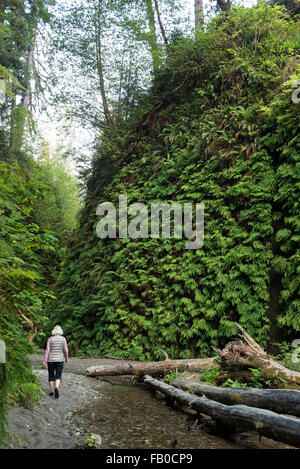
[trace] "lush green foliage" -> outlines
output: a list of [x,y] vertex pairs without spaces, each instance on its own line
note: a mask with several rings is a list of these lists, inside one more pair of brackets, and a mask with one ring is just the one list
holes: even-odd
[[8,403],[30,407],[34,402],[38,402],[41,390],[27,357],[33,348],[28,341],[28,336],[34,336],[46,317],[47,304],[55,297],[53,291],[61,261],[64,254],[64,246],[67,238],[76,224],[76,213],[79,207],[78,188],[74,177],[69,175],[65,165],[59,161],[59,155],[52,159],[45,151],[41,153],[38,164],[32,156],[33,148],[26,139],[27,123],[33,124],[30,112],[34,98],[41,89],[41,81],[34,55],[38,25],[49,18],[45,7],[48,2],[43,0],[24,1],[20,0],[2,0],[0,4],[0,73],[1,85],[5,84],[5,97],[1,95],[0,106],[0,296],[1,304],[0,327],[0,339],[6,343],[6,364],[0,364],[0,447],[3,446],[5,431],[5,408]]
[[34,214],[39,222],[39,226],[44,230],[51,230],[61,240],[62,244],[69,238],[76,225],[77,214],[80,207],[80,202],[78,196],[79,189],[77,180],[69,171],[66,162],[64,162],[60,154],[55,154],[51,156],[48,146],[45,145],[36,165],[32,170],[35,178],[37,178],[50,188],[46,197],[38,199],[34,205]]
[[201,382],[202,381],[209,384],[216,384],[216,381],[218,377],[221,373],[221,371],[219,367],[216,367],[212,365],[205,367],[200,373],[201,378]]
[[[253,368],[248,368],[245,372],[245,370],[238,372],[226,370],[223,370],[218,367],[211,365],[200,372],[200,377],[203,382],[214,385],[218,385],[223,388],[230,387],[243,387],[266,388],[279,388],[285,381],[284,379],[280,378],[274,374],[264,374],[261,369]],[[242,381],[237,380],[235,374],[240,372],[240,379],[244,380]]]
[[249,368],[252,374],[251,378],[246,382],[240,382],[236,379],[228,378],[222,383],[220,387],[251,387],[260,389],[264,388],[271,389],[276,389],[280,387],[285,381],[284,379],[280,378],[274,374],[268,375],[270,376],[265,376],[260,369]]
[[[27,354],[34,351],[26,336],[34,334],[46,320],[46,310],[49,303],[54,297],[53,289],[64,252],[64,244],[75,224],[75,209],[78,205],[77,189],[74,178],[68,175],[62,164],[49,162],[38,165],[32,161],[26,161],[30,171],[26,172],[16,163],[0,162],[0,295],[2,307],[0,319],[0,339],[5,341],[7,349],[6,366],[3,370],[6,377],[1,383],[2,402],[5,394],[7,402],[28,406],[39,400],[40,387],[27,359]],[[61,198],[64,192],[69,203],[65,206]],[[67,209],[69,213],[63,216]]]
[[[31,180],[25,172],[16,164],[0,162],[0,280],[1,313],[0,320],[0,338],[6,343],[6,365],[2,365],[5,378],[1,383],[2,402],[8,393],[9,401],[29,405],[32,400],[37,401],[39,388],[26,356],[32,349],[25,334],[33,330],[43,312],[43,303],[52,295],[45,289],[40,271],[43,253],[55,251],[57,239],[49,234],[41,232],[38,226],[30,220],[33,201],[41,196],[46,187]],[[1,420],[1,426],[5,422]]]
[[173,380],[178,376],[179,376],[184,372],[177,371],[177,370],[175,371],[171,371],[167,373],[164,377],[164,381],[167,383],[169,383]]
[[[205,31],[197,31],[196,38],[187,38],[170,23],[160,39],[154,17],[155,2],[90,2],[89,9],[80,1],[56,22],[56,46],[72,57],[70,64],[83,75],[84,83],[79,79],[79,95],[67,72],[65,78],[71,84],[62,97],[64,111],[102,130],[85,192],[85,201],[77,228],[76,213],[79,206],[77,185],[58,155],[52,156],[45,144],[39,156],[29,147],[24,151],[32,101],[41,90],[43,79],[34,57],[39,24],[50,19],[45,7],[53,0],[3,0],[0,12],[0,78],[6,82],[6,98],[0,102],[0,296],[1,303],[0,337],[7,345],[7,364],[0,364],[0,446],[5,432],[5,406],[8,402],[28,406],[39,400],[40,389],[26,356],[33,350],[26,337],[40,328],[39,344],[44,344],[43,327],[50,328],[54,322],[61,322],[72,352],[93,354],[106,353],[144,359],[159,358],[162,348],[172,357],[211,355],[213,346],[222,347],[236,331],[233,321],[237,321],[264,346],[273,341],[293,339],[300,330],[299,297],[299,106],[292,101],[292,81],[299,77],[297,11],[294,0],[290,2],[289,15],[283,8],[262,3],[250,9],[236,8],[211,20]],[[119,194],[127,194],[129,203],[178,202],[205,202],[205,242],[202,250],[186,250],[184,239],[130,239],[98,240],[96,208],[100,202],[111,201],[117,205]],[[46,316],[57,290],[57,279],[63,258],[58,299],[51,308],[50,322]],[[172,17],[176,2],[165,0],[160,4],[168,7],[165,18]],[[257,370],[253,370],[253,383],[261,387],[266,384]],[[115,48],[115,67],[109,68],[112,44]],[[82,90],[88,77],[91,86],[82,100]],[[207,380],[216,379],[215,371],[207,369]],[[287,364],[291,363],[291,351],[283,350]],[[229,377],[224,386],[241,384]],[[144,46],[140,60],[135,58],[142,42]],[[152,90],[145,92],[151,81],[154,76]],[[65,69],[65,56],[61,55]]]
[[[238,321],[263,347],[270,341],[293,337],[300,329],[299,298],[299,160],[297,156],[299,115],[299,108],[291,99],[291,81],[297,77],[296,55],[299,49],[299,35],[296,24],[281,8],[260,3],[256,8],[233,8],[228,15],[213,18],[205,32],[199,32],[196,39],[182,39],[170,46],[165,64],[156,76],[153,90],[141,99],[128,122],[118,131],[108,128],[103,134],[88,183],[85,205],[81,215],[80,226],[69,246],[69,252],[61,274],[59,299],[53,308],[52,321],[62,323],[73,351],[94,354],[106,352],[143,359],[159,357],[161,347],[172,357],[211,355],[213,346],[223,346],[236,332],[234,321]],[[129,202],[205,202],[205,244],[200,251],[185,250],[185,240],[163,239],[132,239],[98,240],[96,233],[96,206],[102,201],[112,201],[117,207],[119,194],[127,194]]]
[[27,334],[32,334],[46,318],[46,309],[49,301],[55,297],[50,288],[55,283],[63,253],[63,244],[69,231],[74,228],[75,214],[70,210],[65,220],[62,215],[57,226],[53,221],[56,216],[64,213],[65,208],[59,196],[63,193],[63,180],[67,181],[65,188],[70,201],[72,197],[74,208],[79,199],[75,199],[76,181],[65,173],[63,167],[57,163],[51,166],[51,162],[40,166],[33,162],[28,162],[30,169],[30,175],[17,164],[0,162],[0,293],[2,308],[0,320],[0,338],[5,341],[7,348],[7,367],[6,372],[8,382],[6,388],[9,392],[9,400],[25,405],[30,405],[30,396],[36,402],[38,386],[26,357],[34,348],[28,343]]

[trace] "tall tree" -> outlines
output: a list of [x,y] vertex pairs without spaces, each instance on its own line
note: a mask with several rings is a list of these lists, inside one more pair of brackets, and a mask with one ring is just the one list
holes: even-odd
[[3,137],[1,144],[9,147],[9,151],[15,154],[20,151],[24,138],[24,134],[26,123],[26,118],[30,113],[32,105],[33,90],[32,86],[38,89],[37,81],[33,86],[33,83],[36,73],[34,52],[38,27],[40,23],[45,23],[49,18],[47,10],[47,5],[52,0],[1,0],[0,7],[0,24],[2,32],[5,36],[5,40],[1,42],[0,53],[0,63],[4,67],[16,78],[21,86],[16,86],[17,82],[13,83],[11,87],[12,93],[8,95],[7,99],[0,109],[0,132]]
[[154,74],[156,72],[160,64],[160,55],[157,37],[156,29],[155,14],[153,6],[152,0],[144,0],[146,7],[147,16],[149,28],[148,36],[148,40],[150,47],[152,58]]
[[157,0],[154,0],[155,9],[157,16],[158,21],[160,28],[163,39],[166,46],[168,45],[168,41],[165,29],[161,19],[160,11],[159,7],[158,2]]
[[108,104],[106,95],[106,91],[104,77],[103,67],[102,48],[102,44],[101,33],[102,29],[101,25],[103,13],[103,0],[98,0],[98,3],[96,4],[95,27],[95,37],[96,57],[96,61],[99,80],[100,89],[101,93],[103,107],[105,119],[107,123],[112,122],[112,116]]
[[196,30],[203,29],[204,23],[203,1],[204,0],[195,0],[195,5],[194,3],[195,9],[195,28]]

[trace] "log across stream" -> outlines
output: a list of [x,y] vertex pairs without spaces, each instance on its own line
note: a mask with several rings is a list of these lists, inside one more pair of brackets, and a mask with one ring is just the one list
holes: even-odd
[[[163,352],[167,358],[161,362],[125,363],[114,366],[96,366],[86,369],[86,375],[92,377],[124,375],[133,375],[136,379],[140,379],[170,399],[211,417],[220,425],[227,428],[229,433],[239,429],[244,429],[257,432],[260,436],[264,436],[300,448],[300,394],[299,390],[246,389],[231,390],[219,389],[214,386],[208,386],[203,383],[189,383],[183,382],[179,379],[175,380],[172,386],[156,379],[152,376],[162,376],[171,371],[187,370],[192,371],[199,371],[209,365],[220,366],[214,358],[198,359],[170,360],[167,354]],[[250,365],[254,358],[264,373],[272,373],[276,376],[282,377],[291,385],[298,385],[300,377],[300,373],[288,369],[268,356],[266,352],[251,338],[241,326],[236,324],[241,333],[242,340],[236,340],[228,344],[223,350],[215,350],[221,357],[223,366],[234,365]],[[185,391],[192,391],[192,395]]]
[[261,435],[289,444],[299,448],[300,446],[300,419],[277,414],[271,411],[243,405],[233,405],[229,406],[204,397],[199,397],[181,390],[149,376],[145,376],[144,382],[155,388],[156,390],[173,399],[178,403],[188,406],[193,409],[208,415],[223,425],[233,430],[235,428],[256,431]]
[[105,376],[133,375],[137,377],[142,377],[146,374],[155,375],[160,375],[172,371],[188,370],[189,371],[198,371],[204,367],[214,362],[214,358],[193,359],[171,360],[167,357],[166,360],[159,362],[147,362],[119,363],[114,366],[110,365],[95,366],[89,367],[86,371],[86,375],[90,377]]
[[141,448],[152,449],[237,449],[250,448],[273,449],[286,449],[288,445],[264,438],[259,439],[258,434],[241,432],[233,439],[212,433],[206,426],[205,422],[199,422],[196,411],[192,410],[188,413],[182,412],[177,408],[169,405],[167,401],[149,392],[149,386],[143,383],[133,383],[129,377],[115,376],[107,378],[100,378],[99,382],[101,397],[92,402],[83,410],[73,415],[78,427],[87,426],[89,433],[99,434],[102,438],[102,449],[137,449]]
[[[98,377],[105,380],[107,376],[126,375],[134,375],[134,379],[141,379],[170,400],[181,406],[185,406],[199,414],[204,414],[212,418],[219,428],[223,428],[221,433],[231,435],[246,430],[252,432],[256,432],[259,437],[263,436],[296,447],[300,447],[300,418],[300,392],[295,390],[286,390],[240,389],[221,389],[214,386],[209,386],[202,383],[198,384],[177,378],[169,385],[149,375],[143,375],[147,369],[156,374],[174,368],[172,361],[168,359],[157,363],[120,364],[113,366],[97,366],[88,369],[86,375]],[[185,367],[198,369],[207,364],[199,360],[197,365],[196,361],[183,363]],[[177,366],[179,361],[174,361]],[[291,417],[286,415],[281,414],[291,414]]]
[[237,405],[241,404],[253,407],[270,410],[281,414],[285,414],[300,417],[300,392],[292,389],[261,389],[246,387],[248,388],[223,388],[203,383],[199,381],[193,380],[193,375],[186,377],[186,375],[177,377],[173,380],[171,384],[176,387],[185,391],[190,392],[201,397],[204,395],[209,399],[228,405]]

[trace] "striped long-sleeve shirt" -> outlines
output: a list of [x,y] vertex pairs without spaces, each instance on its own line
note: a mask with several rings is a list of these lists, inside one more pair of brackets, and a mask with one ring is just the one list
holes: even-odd
[[44,358],[44,362],[63,362],[65,358],[68,360],[68,348],[66,338],[62,336],[56,335],[51,337],[50,337],[47,342],[46,350]]

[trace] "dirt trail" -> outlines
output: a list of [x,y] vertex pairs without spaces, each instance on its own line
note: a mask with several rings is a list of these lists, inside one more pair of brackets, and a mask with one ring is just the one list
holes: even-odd
[[9,430],[13,433],[13,439],[9,444],[9,448],[18,448],[51,449],[74,448],[79,444],[82,444],[83,438],[79,428],[73,425],[72,418],[73,412],[82,409],[94,399],[101,398],[101,388],[106,386],[105,382],[89,378],[84,375],[86,368],[93,365],[118,363],[120,361],[105,359],[89,359],[71,358],[68,364],[64,368],[60,390],[60,397],[56,399],[49,396],[48,373],[46,369],[41,369],[43,355],[36,354],[29,357],[34,369],[40,380],[42,389],[45,393],[41,398],[41,402],[31,410],[27,409],[10,407],[8,415]]

